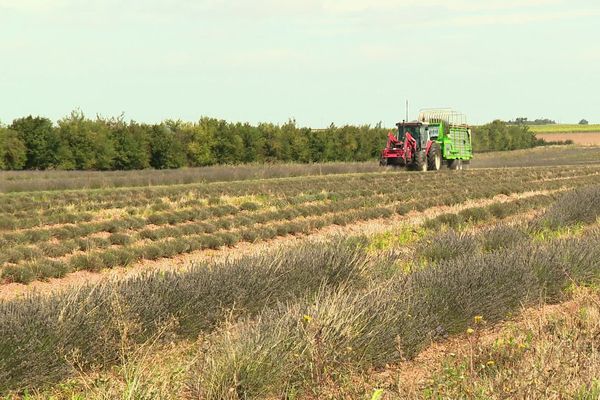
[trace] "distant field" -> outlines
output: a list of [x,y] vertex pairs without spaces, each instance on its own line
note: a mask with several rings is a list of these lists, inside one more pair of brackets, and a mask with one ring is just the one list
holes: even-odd
[[532,132],[539,133],[560,133],[583,132],[600,132],[600,124],[581,125],[577,124],[551,124],[549,125],[530,125],[529,127]]
[[580,145],[595,146],[600,145],[600,131],[595,132],[582,132],[560,133],[559,132],[553,133],[536,133],[536,138],[543,139],[549,142],[556,141],[562,141],[571,140],[575,144]]
[[471,167],[476,168],[530,167],[537,166],[570,165],[579,165],[596,164],[600,158],[600,147],[588,147],[573,145],[566,146],[549,146],[511,151],[492,152],[475,154]]

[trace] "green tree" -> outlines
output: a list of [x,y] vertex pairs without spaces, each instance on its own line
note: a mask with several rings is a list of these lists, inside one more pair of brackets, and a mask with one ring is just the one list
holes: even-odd
[[287,123],[281,126],[281,133],[280,138],[284,143],[281,147],[285,149],[285,161],[304,162],[308,162],[311,160],[310,147],[310,130],[307,128],[298,128],[295,120],[289,120]]
[[320,131],[320,138],[323,144],[323,153],[321,161],[334,161],[338,160],[340,153],[340,148],[339,150],[340,143],[339,138],[337,134],[338,128],[332,123],[327,129]]
[[244,144],[241,136],[236,130],[234,125],[227,124],[225,121],[219,119],[215,136],[214,154],[215,158],[219,164],[233,164],[240,163],[243,158],[244,150]]
[[107,124],[103,120],[99,119],[94,120],[87,119],[81,111],[75,110],[68,116],[58,121],[59,147],[56,151],[58,158],[58,164],[64,168],[72,166],[76,169],[83,170],[107,170],[112,168],[115,155],[115,150],[110,137],[110,131]]
[[357,141],[360,131],[358,127],[346,125],[337,130],[336,136],[338,136],[339,150],[338,155],[336,160],[343,161],[351,161],[356,160],[356,155],[358,148],[358,141]]
[[266,157],[265,146],[265,139],[260,129],[247,123],[244,124],[238,123],[234,127],[239,133],[242,140],[243,151],[243,155],[240,161],[244,163],[260,162],[264,162]]
[[509,125],[504,121],[496,120],[490,123],[474,128],[473,133],[473,147],[475,151],[491,151],[512,150],[526,148],[530,148],[534,146],[536,141],[535,134],[531,131],[527,125]]
[[187,156],[190,166],[204,166],[216,164],[216,159],[214,155],[215,137],[218,133],[218,128],[219,122],[215,119],[203,117],[195,124],[185,124],[179,128],[181,132],[184,141],[184,145],[187,151]]
[[150,164],[153,168],[160,169],[168,169],[179,168],[186,165],[186,156],[182,141],[176,134],[175,130],[179,127],[170,123],[164,123],[157,125],[153,125],[151,129],[150,140],[151,155]]
[[308,133],[308,144],[311,162],[319,162],[324,160],[326,136],[322,130],[317,129],[315,130],[310,130]]
[[296,130],[295,127],[295,122],[291,121],[290,121],[282,126],[278,126],[277,134],[275,138],[275,142],[274,144],[277,154],[277,160],[287,162],[293,161],[293,153],[292,144],[295,139]]
[[274,161],[281,160],[281,151],[280,144],[281,146],[280,135],[281,131],[280,127],[271,123],[260,123],[258,126],[264,141],[264,145],[263,149],[264,157],[265,161],[271,162]]
[[113,168],[121,170],[146,169],[150,167],[150,127],[139,124],[133,121],[127,124],[121,118],[105,121],[109,131],[109,136],[114,148]]
[[380,123],[373,128],[367,125],[360,126],[358,129],[356,138],[358,147],[356,151],[355,160],[358,161],[367,161],[378,157],[382,149],[386,143],[388,130],[382,128],[382,124]]
[[45,169],[56,164],[55,156],[57,148],[58,142],[54,128],[51,120],[41,117],[34,117],[30,116],[13,120],[9,128],[17,133],[18,137],[26,147],[26,157],[25,168],[30,169]]
[[27,159],[27,150],[25,145],[19,136],[17,132],[9,129],[0,127],[0,169],[15,170],[21,170],[25,166]]

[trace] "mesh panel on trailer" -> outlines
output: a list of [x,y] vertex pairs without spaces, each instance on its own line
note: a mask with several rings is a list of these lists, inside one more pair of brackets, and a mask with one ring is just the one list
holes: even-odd
[[461,156],[469,154],[471,147],[469,140],[469,136],[467,130],[464,128],[450,128],[449,135],[452,145],[452,153],[455,154],[461,155]]
[[437,109],[424,109],[420,110],[418,120],[422,122],[427,122],[432,123],[443,122],[449,125],[455,125],[466,126],[467,124],[466,116],[463,114],[449,108],[439,108]]

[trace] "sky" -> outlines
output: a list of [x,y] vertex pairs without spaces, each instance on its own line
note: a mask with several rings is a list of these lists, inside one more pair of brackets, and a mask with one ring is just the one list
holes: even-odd
[[600,124],[600,2],[593,0],[166,0],[0,0],[0,121],[6,124],[15,118],[33,114],[57,120],[77,108],[89,116],[119,116],[142,122],[157,122],[168,118],[193,121],[205,116],[237,121],[283,123],[293,117],[301,126],[324,127],[330,124],[374,124],[381,121],[387,127],[405,118],[405,100],[409,100],[409,117],[413,119],[421,107],[451,107],[465,113],[472,124],[517,117],[550,118],[563,123],[576,123],[583,118]]

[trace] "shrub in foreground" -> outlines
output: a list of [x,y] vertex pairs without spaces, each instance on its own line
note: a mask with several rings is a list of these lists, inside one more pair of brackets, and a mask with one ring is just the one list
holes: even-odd
[[325,289],[314,299],[305,299],[285,307],[265,311],[257,318],[242,321],[215,335],[189,375],[188,386],[194,397],[208,399],[287,397],[308,390],[317,395],[320,383],[333,381],[347,370],[363,370],[396,361],[402,356],[412,356],[431,340],[439,336],[464,331],[475,315],[484,315],[488,321],[495,322],[524,305],[537,303],[541,299],[556,301],[572,282],[589,283],[600,279],[600,231],[583,240],[563,240],[545,244],[526,243],[504,250],[456,258],[407,275],[397,274],[389,281],[379,282],[363,292]]
[[[180,337],[195,337],[201,332],[209,331],[227,318],[255,314],[267,307],[313,293],[323,287],[333,287],[344,284],[362,285],[368,260],[362,249],[337,241],[326,246],[319,243],[311,243],[264,255],[224,261],[213,265],[198,264],[185,271],[158,272],[146,273],[127,280],[110,281],[94,286],[85,286],[47,296],[33,295],[0,303],[0,393],[12,389],[34,388],[66,378],[78,368],[85,369],[110,365],[118,360],[124,350],[124,336],[129,344],[140,343],[155,335],[168,323],[172,328],[171,333]],[[98,262],[82,255],[77,262],[83,265]]]
[[600,215],[600,185],[588,186],[590,187],[578,188],[563,195],[547,210],[545,214],[534,223],[534,228],[548,227],[554,229],[580,223],[593,223]]
[[448,230],[423,240],[418,245],[416,251],[416,256],[426,261],[437,262],[454,258],[464,255],[473,253],[479,250],[479,245],[475,237],[470,234],[457,232],[453,230]]

